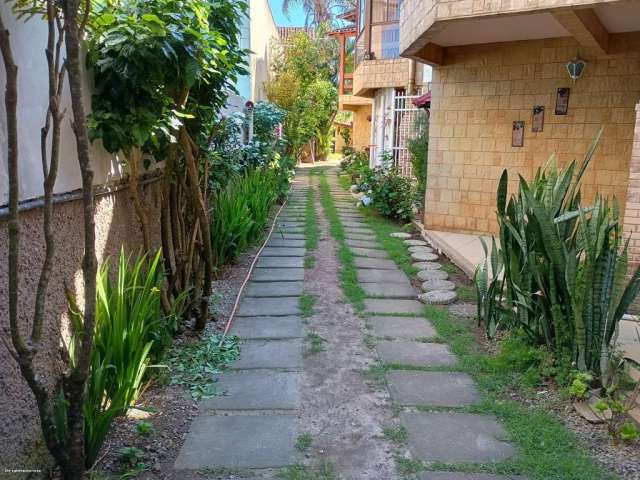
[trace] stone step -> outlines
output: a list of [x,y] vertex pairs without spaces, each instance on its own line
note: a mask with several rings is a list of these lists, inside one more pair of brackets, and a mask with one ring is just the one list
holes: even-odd
[[297,316],[269,317],[239,317],[234,320],[232,326],[231,333],[238,336],[244,340],[256,340],[296,338],[301,338],[303,335],[303,328],[302,319]]
[[430,338],[437,334],[426,318],[412,317],[376,316],[367,318],[367,323],[371,326],[373,334],[378,337],[386,338],[390,337],[402,339],[407,339]]
[[299,248],[304,248],[305,244],[305,240],[293,240],[283,239],[275,234],[268,242],[266,246],[269,247],[276,247]]
[[506,437],[506,432],[496,419],[490,416],[464,413],[430,412],[419,412],[415,413],[403,412],[400,417],[401,422],[408,431],[408,447],[414,459],[425,462],[462,463],[484,463],[505,461],[515,455],[517,451],[509,443],[499,440]]
[[364,300],[365,310],[368,313],[383,314],[422,314],[424,311],[424,305],[415,300],[389,299],[368,298]]
[[461,407],[478,403],[481,399],[472,379],[469,375],[462,373],[405,371],[394,370],[387,373],[387,381],[392,399],[397,404],[403,406],[416,406]]
[[454,355],[450,353],[447,345],[435,343],[429,343],[410,341],[381,341],[375,346],[383,362],[387,364],[396,364],[412,366],[450,366],[456,364],[457,360]]
[[261,257],[256,264],[256,268],[304,268],[304,257]]
[[222,394],[203,400],[200,404],[202,410],[293,410],[300,407],[300,388],[303,375],[299,372],[288,372],[253,370],[224,372],[216,383],[216,390]]
[[351,247],[350,249],[354,255],[365,257],[378,258],[389,258],[389,256],[385,250],[356,247]]
[[247,297],[242,299],[237,315],[239,317],[268,316],[287,316],[300,314],[299,301],[299,297],[258,298],[254,297]]
[[372,249],[376,249],[381,250],[381,248],[377,241],[360,240],[354,239],[348,239],[344,242],[350,247],[367,248]]
[[297,339],[291,339],[287,340],[255,340],[243,341],[240,346],[240,358],[229,367],[234,370],[257,369],[280,369],[297,370],[302,368],[302,341]]
[[254,270],[251,279],[254,282],[274,282],[297,281],[304,281],[304,268],[259,268]]
[[298,434],[296,417],[289,415],[251,415],[211,416],[203,415],[193,420],[189,433],[174,465],[177,470],[191,470],[221,468],[273,468],[282,467],[295,463],[296,453],[294,445]]
[[411,284],[395,283],[362,283],[361,287],[368,297],[380,299],[406,299],[411,300],[416,298],[416,291]]
[[397,283],[410,285],[410,282],[404,273],[398,269],[394,271],[393,270],[371,269],[357,269],[357,275],[358,281],[362,283]]
[[244,293],[244,297],[281,297],[298,296],[302,295],[304,285],[302,281],[294,281],[290,282],[259,282],[261,283],[250,282],[247,287]]
[[261,253],[261,257],[304,257],[305,253],[305,247],[265,247]]
[[371,269],[397,270],[398,268],[394,261],[387,259],[380,258],[360,257],[354,257],[353,262],[354,262],[354,266],[358,268]]

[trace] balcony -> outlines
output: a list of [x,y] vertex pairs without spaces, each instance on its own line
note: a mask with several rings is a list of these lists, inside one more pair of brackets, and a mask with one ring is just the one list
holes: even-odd
[[599,54],[607,54],[610,33],[638,32],[640,23],[640,4],[631,2],[598,0],[521,0],[499,1],[487,0],[403,0],[400,15],[400,51],[402,56],[415,59],[436,66],[445,63],[446,47],[563,37],[574,37],[582,46]]
[[410,60],[401,58],[395,58],[391,59],[371,60],[363,60],[357,67],[353,76],[353,89],[354,95],[372,98],[376,89],[392,87],[406,87],[410,82]]

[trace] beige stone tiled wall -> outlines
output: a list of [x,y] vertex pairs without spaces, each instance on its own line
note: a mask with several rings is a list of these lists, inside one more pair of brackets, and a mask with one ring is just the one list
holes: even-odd
[[630,237],[630,251],[632,263],[640,264],[640,102],[636,106],[636,123],[629,172],[629,182],[626,199],[626,206],[624,220],[624,226],[625,234]]
[[409,47],[428,29],[437,21],[448,20],[457,18],[497,14],[515,13],[539,10],[543,11],[566,6],[599,4],[612,2],[616,0],[404,0],[401,5],[400,20],[400,52],[404,51]]
[[[583,77],[574,84],[565,71],[565,62],[576,54],[577,44],[569,38],[449,48],[447,65],[434,69],[432,87],[433,98],[431,112],[428,182],[426,202],[425,225],[431,229],[486,233],[495,231],[495,194],[499,177],[505,168],[509,171],[511,192],[516,185],[518,173],[529,179],[554,152],[560,164],[582,158],[600,128],[605,128],[599,148],[584,178],[583,192],[590,198],[598,191],[606,195],[615,195],[624,208],[636,117],[635,106],[640,97],[640,33],[612,35],[609,57],[599,58],[583,53],[588,63]],[[556,90],[560,87],[571,87],[568,116],[554,115]],[[533,105],[546,106],[544,132],[530,132]],[[525,120],[524,147],[511,147],[512,121]]]
[[371,142],[371,122],[369,118],[371,114],[371,106],[369,105],[353,108],[353,135],[352,139],[353,147],[358,150],[362,150],[368,147]]

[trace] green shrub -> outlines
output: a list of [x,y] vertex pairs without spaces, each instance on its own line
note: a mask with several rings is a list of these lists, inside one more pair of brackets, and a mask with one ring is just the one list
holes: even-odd
[[[93,464],[115,417],[124,414],[136,401],[141,392],[144,377],[153,352],[160,354],[154,347],[154,342],[166,343],[165,337],[172,334],[161,311],[160,289],[163,279],[160,261],[162,257],[159,250],[153,258],[141,254],[134,261],[121,250],[115,282],[111,280],[111,265],[108,260],[99,268],[97,283],[96,328],[94,350],[92,356],[84,410],[85,420],[85,444],[87,467]],[[74,362],[78,343],[82,334],[83,316],[72,295],[68,291],[69,309],[73,334],[69,349],[70,357]]]
[[371,196],[372,204],[383,216],[404,222],[408,222],[412,220],[414,216],[414,208],[416,195],[415,188],[410,179],[402,175],[397,167],[376,169],[373,177],[369,180],[370,184]]
[[492,337],[499,325],[507,328],[520,327],[534,344],[543,343],[559,352],[570,351],[579,371],[606,374],[612,349],[612,341],[619,321],[640,290],[640,270],[636,270],[627,286],[625,282],[628,264],[627,243],[623,242],[619,210],[616,203],[597,197],[592,205],[583,206],[581,202],[580,181],[596,149],[599,139],[599,134],[576,173],[575,161],[563,169],[558,169],[553,160],[539,170],[530,185],[521,177],[518,192],[507,201],[508,174],[505,170],[500,181],[497,196],[497,208],[500,231],[500,248],[495,245],[490,256],[476,273],[480,320],[484,322],[488,336]]

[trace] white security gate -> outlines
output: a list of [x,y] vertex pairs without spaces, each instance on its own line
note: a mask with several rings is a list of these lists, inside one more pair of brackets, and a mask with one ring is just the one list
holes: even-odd
[[403,176],[412,177],[412,168],[409,150],[408,149],[408,140],[416,134],[416,119],[420,113],[420,109],[414,105],[413,101],[421,95],[406,95],[403,90],[396,90],[394,94],[393,115],[393,131],[392,155],[394,165],[398,167]]

